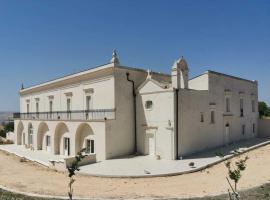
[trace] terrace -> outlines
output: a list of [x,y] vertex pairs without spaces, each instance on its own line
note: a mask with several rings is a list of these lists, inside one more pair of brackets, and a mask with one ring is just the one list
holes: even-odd
[[14,116],[13,114],[14,119],[29,120],[83,120],[87,121],[96,120],[108,120],[115,119],[115,113],[116,109],[95,109],[93,110],[87,110],[67,111],[62,111],[44,112],[14,113]]

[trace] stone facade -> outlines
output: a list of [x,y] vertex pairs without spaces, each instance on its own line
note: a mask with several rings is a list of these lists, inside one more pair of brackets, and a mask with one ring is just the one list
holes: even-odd
[[17,145],[24,145],[29,148],[72,157],[81,149],[86,147],[89,154],[95,155],[98,161],[136,153],[157,156],[163,159],[175,159],[211,148],[229,144],[236,141],[257,136],[258,113],[257,108],[258,97],[257,82],[242,79],[215,72],[209,71],[189,81],[189,70],[187,62],[181,57],[173,66],[171,75],[158,73],[122,66],[115,51],[110,63],[88,70],[24,89],[20,90],[20,113],[15,114],[15,140]]

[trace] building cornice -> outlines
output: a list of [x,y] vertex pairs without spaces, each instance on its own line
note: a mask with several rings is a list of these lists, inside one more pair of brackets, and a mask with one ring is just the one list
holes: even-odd
[[103,73],[106,78],[109,74],[113,74],[113,70],[114,66],[113,64],[109,64],[88,70],[74,74],[70,75],[50,81],[33,86],[30,87],[19,91],[21,96],[26,95],[32,93],[37,93],[41,91],[50,90],[54,89],[55,88],[62,88],[66,86],[67,85],[72,85],[77,84],[83,81],[85,81],[91,79],[100,79],[100,77],[96,78],[95,77],[94,75],[98,74],[98,76],[102,76]]

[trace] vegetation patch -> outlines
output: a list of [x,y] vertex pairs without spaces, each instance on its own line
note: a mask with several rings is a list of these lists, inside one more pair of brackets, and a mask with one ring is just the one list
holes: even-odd
[[[12,193],[7,191],[5,191],[1,189],[0,190],[0,199],[3,200],[50,200],[45,198],[31,197],[19,194]],[[52,200],[58,200],[56,199],[49,199]]]
[[[256,199],[261,200],[269,200],[270,198],[270,183],[269,183],[262,186],[247,190],[244,191],[240,191],[240,195],[242,199],[248,200],[252,200]],[[50,199],[34,197],[30,197],[23,195],[13,193],[5,191],[1,189],[0,190],[0,199],[3,200],[60,200],[58,199]],[[223,195],[212,197],[194,198],[184,199],[187,200],[228,200],[228,195],[226,194],[224,195]],[[168,198],[168,200],[179,200],[176,198]],[[162,199],[156,198],[156,200],[160,200]]]

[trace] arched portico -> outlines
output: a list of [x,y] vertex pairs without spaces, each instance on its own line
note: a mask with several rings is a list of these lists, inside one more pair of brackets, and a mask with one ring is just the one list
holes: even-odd
[[70,137],[69,130],[66,124],[62,122],[58,124],[55,129],[54,140],[54,154],[66,155],[66,156],[70,155]]
[[24,133],[23,135],[24,128],[23,124],[21,121],[18,123],[17,130],[17,138],[16,142],[17,140],[17,145],[24,145],[24,140],[25,142],[24,137]]
[[50,150],[51,140],[51,138],[48,132],[49,130],[48,126],[45,122],[41,122],[38,127],[37,136],[37,150]]
[[85,123],[83,123],[78,126],[75,137],[75,153],[79,152],[81,149],[86,148],[87,153],[92,154],[90,153],[95,153],[95,146],[94,133],[92,129],[89,124]]

